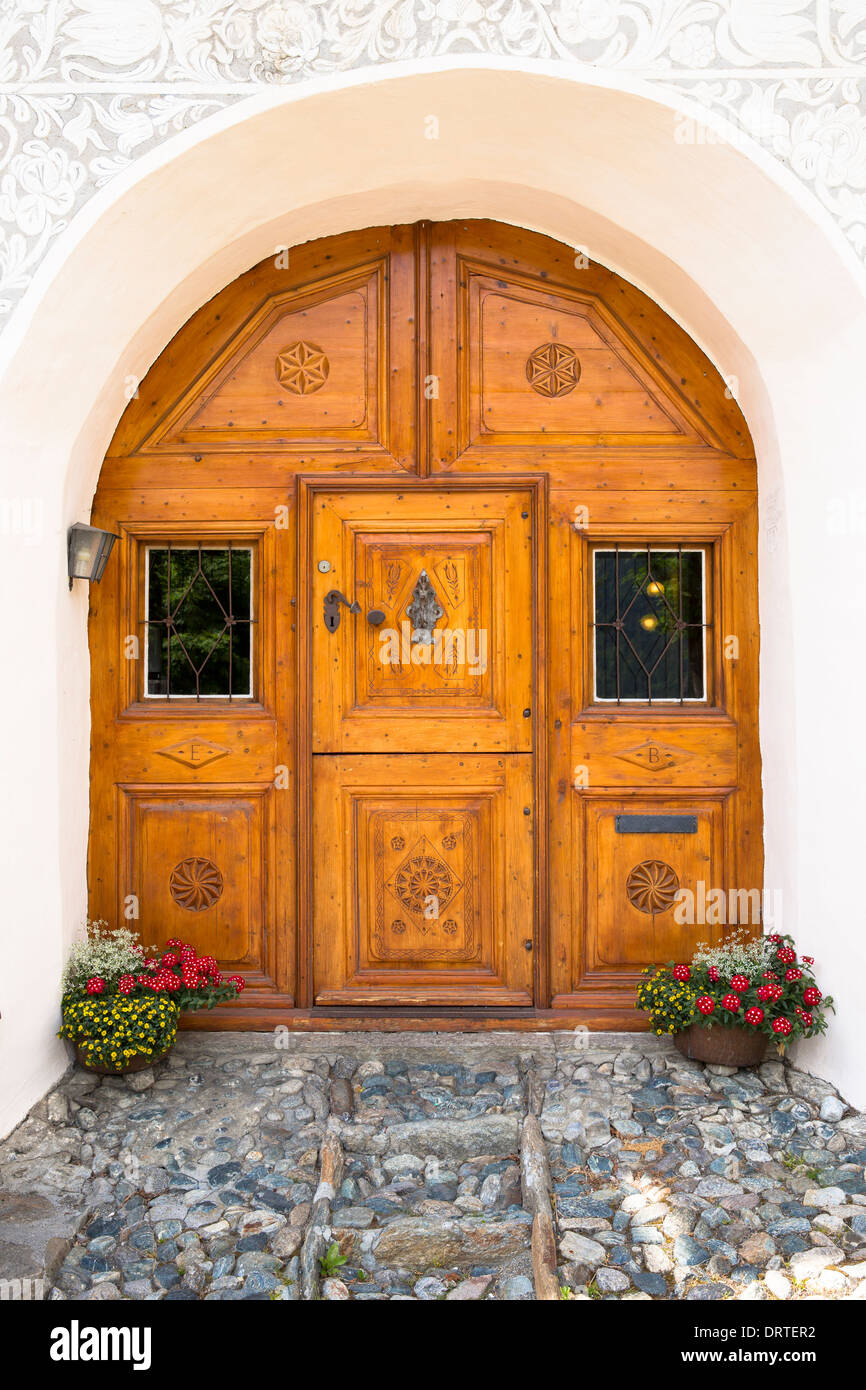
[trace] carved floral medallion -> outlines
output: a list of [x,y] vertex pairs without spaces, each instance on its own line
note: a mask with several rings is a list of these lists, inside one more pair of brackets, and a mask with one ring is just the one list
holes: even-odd
[[169,887],[174,901],[183,909],[196,912],[205,911],[216,903],[222,895],[224,886],[222,874],[217,866],[211,860],[203,858],[188,858],[177,864],[171,873]]
[[450,902],[461,885],[460,881],[425,836],[421,838],[392,874],[386,886],[399,903],[416,919],[425,920],[425,914],[435,900],[437,914]]
[[626,881],[626,893],[629,901],[638,911],[653,915],[665,911],[673,905],[679,886],[679,881],[676,873],[672,867],[663,861],[645,861],[633,867]]

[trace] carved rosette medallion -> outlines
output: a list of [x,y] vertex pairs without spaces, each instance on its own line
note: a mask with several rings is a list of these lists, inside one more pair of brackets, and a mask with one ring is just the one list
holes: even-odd
[[633,867],[626,881],[626,893],[628,900],[638,911],[651,915],[663,912],[673,905],[679,886],[679,881],[676,873],[670,865],[662,861],[645,861]]
[[323,350],[316,344],[302,341],[298,341],[286,347],[278,353],[275,363],[275,371],[278,383],[289,392],[300,395],[309,395],[323,387],[329,375],[330,364]]
[[204,911],[213,906],[222,895],[224,886],[222,874],[219,869],[211,860],[203,858],[188,858],[177,864],[171,873],[169,886],[173,900],[183,909],[196,912]]
[[451,900],[460,886],[460,882],[426,837],[422,837],[397,868],[387,884],[388,889],[402,906],[421,924],[426,920],[425,915],[430,909],[431,902],[435,901],[437,912],[442,910]]
[[526,376],[531,388],[544,397],[553,398],[569,394],[576,386],[580,376],[580,363],[573,349],[567,345],[551,341],[541,345],[531,352],[526,363]]

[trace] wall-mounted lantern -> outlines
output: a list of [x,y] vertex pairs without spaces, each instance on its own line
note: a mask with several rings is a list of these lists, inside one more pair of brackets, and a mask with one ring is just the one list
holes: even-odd
[[69,588],[72,589],[74,579],[85,579],[92,582],[100,581],[113,546],[118,537],[113,533],[79,523],[74,523],[68,530],[68,566]]

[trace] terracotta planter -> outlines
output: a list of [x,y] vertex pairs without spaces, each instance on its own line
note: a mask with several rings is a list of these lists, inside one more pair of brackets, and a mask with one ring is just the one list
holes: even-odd
[[747,1032],[741,1028],[718,1025],[708,1028],[692,1025],[675,1035],[673,1039],[676,1047],[687,1058],[701,1062],[732,1067],[756,1066],[763,1061],[769,1040],[765,1034],[758,1032]]
[[139,1055],[120,1065],[112,1067],[97,1063],[88,1063],[80,1045],[76,1045],[76,1057],[79,1064],[85,1071],[96,1074],[109,1076],[125,1074],[129,1072],[135,1072],[147,1069],[166,1056],[171,1051],[171,1047],[165,1049],[161,1052],[150,1057]]

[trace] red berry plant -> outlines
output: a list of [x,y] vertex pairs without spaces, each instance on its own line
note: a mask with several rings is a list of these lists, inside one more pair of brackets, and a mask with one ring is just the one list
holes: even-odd
[[213,956],[199,956],[193,946],[172,937],[162,950],[143,946],[137,932],[125,927],[110,931],[105,921],[87,922],[87,937],[73,946],[63,975],[62,1024],[59,1034],[74,1042],[85,1065],[123,1071],[137,1058],[154,1059],[168,1050],[174,1042],[179,1012],[211,1008],[236,997],[245,988],[242,976],[223,977]]
[[694,1024],[701,1027],[736,1027],[749,1032],[761,1032],[773,1038],[781,1055],[789,1042],[827,1031],[826,1010],[835,1011],[833,1000],[817,987],[813,972],[814,958],[797,954],[792,937],[776,933],[755,938],[742,928],[732,932],[718,945],[699,944],[690,962],[669,963],[660,967],[646,967],[637,988],[637,1006],[650,1015],[652,1029],[659,1035],[676,1033]]

